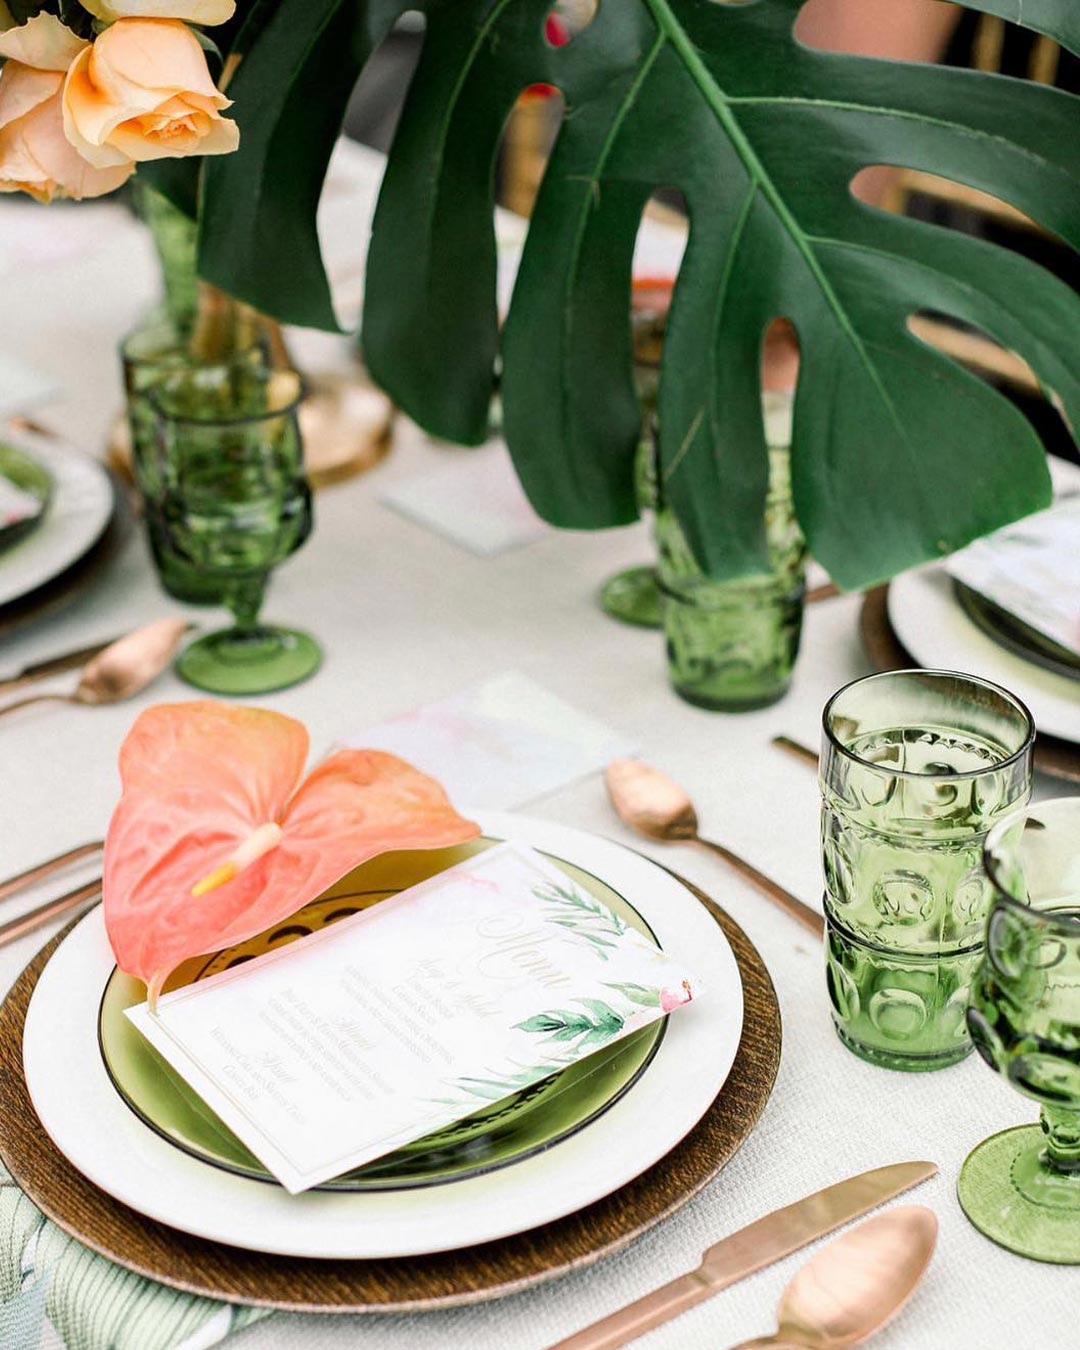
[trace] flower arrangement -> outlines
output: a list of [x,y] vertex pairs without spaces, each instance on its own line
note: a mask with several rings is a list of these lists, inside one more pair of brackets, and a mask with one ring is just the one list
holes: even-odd
[[233,16],[235,0],[55,0],[16,23],[20,11],[0,0],[0,54],[6,59],[0,76],[0,192],[22,191],[45,203],[59,196],[76,199],[99,197],[123,185],[140,162],[197,155],[221,155],[238,149],[238,125],[222,114],[231,104],[211,75],[206,52],[214,46],[195,25],[221,25]]

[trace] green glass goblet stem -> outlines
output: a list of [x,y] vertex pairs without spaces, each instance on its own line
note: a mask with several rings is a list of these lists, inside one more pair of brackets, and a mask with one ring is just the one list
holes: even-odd
[[1080,1264],[1080,797],[1038,803],[1000,823],[986,838],[985,869],[994,893],[983,962],[972,988],[968,1019],[971,1036],[983,1059],[1015,1088],[1041,1105],[1041,1124],[1008,1129],[984,1141],[967,1157],[960,1174],[957,1194],[970,1222],[998,1244],[1029,1258],[1061,1264]]
[[969,987],[980,963],[991,889],[982,872],[982,846],[989,829],[1029,799],[1034,725],[1025,707],[1005,690],[978,679],[949,672],[913,670],[887,673],[859,680],[838,691],[826,706],[820,767],[827,981],[835,1030],[845,1047],[873,1064],[906,1071],[934,1070],[954,1064],[972,1050],[965,1022]]

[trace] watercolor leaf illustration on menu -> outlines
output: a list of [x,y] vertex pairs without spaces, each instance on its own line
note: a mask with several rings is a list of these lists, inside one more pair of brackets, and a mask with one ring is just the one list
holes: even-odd
[[[975,329],[1024,358],[1072,427],[1080,425],[1080,295],[1037,263],[988,241],[865,205],[851,193],[852,178],[869,165],[895,165],[949,178],[1008,202],[1072,248],[1080,248],[1080,101],[1064,91],[992,73],[842,55],[806,47],[792,31],[806,0],[598,0],[566,45],[553,45],[546,23],[555,0],[239,0],[93,0],[94,20],[75,29],[98,49],[125,22],[189,22],[214,24],[204,52],[218,84],[180,91],[186,109],[144,96],[128,119],[76,120],[80,152],[91,146],[96,172],[123,172],[128,155],[153,184],[198,219],[200,275],[281,321],[332,329],[337,325],[314,222],[327,166],[357,76],[406,10],[424,15],[423,49],[391,151],[369,247],[362,344],[370,371],[405,411],[437,436],[471,445],[484,438],[497,377],[508,445],[525,490],[541,516],[562,527],[597,529],[635,520],[634,459],[641,417],[633,386],[629,305],[632,250],[646,202],[662,186],[682,193],[691,225],[666,331],[658,400],[660,486],[700,564],[718,580],[767,567],[764,509],[768,472],[760,399],[761,337],[776,317],[792,323],[801,348],[791,459],[795,509],[811,550],[843,588],[859,588],[941,555],[1050,503],[1046,456],[1032,424],[997,390],[914,334],[911,320],[928,310]],[[557,89],[565,112],[536,201],[509,313],[501,324],[496,301],[493,165],[514,100],[537,83]],[[1080,7],[1068,0],[965,0],[966,9],[1004,18],[1080,52]],[[70,21],[87,9],[71,0],[8,0],[14,22],[45,10]],[[161,72],[126,72],[125,81],[152,85]],[[65,108],[78,87],[64,76]]]

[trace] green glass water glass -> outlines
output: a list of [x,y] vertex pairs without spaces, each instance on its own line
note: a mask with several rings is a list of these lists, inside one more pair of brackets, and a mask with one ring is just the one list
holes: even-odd
[[766,393],[764,403],[770,473],[764,514],[770,569],[763,574],[720,583],[704,576],[671,509],[662,503],[656,511],[654,531],[659,553],[658,573],[669,675],[673,688],[686,701],[709,710],[742,711],[768,706],[782,698],[789,688],[800,645],[805,595],[805,543],[794,512],[790,473],[790,399],[789,395]]
[[951,672],[908,670],[871,676],[844,687],[826,704],[820,769],[827,978],[834,1028],[847,1048],[873,1064],[906,1071],[936,1070],[962,1060],[972,1049],[965,1022],[969,988],[980,961],[991,889],[982,869],[982,845],[990,828],[1029,800],[1035,725],[1023,704],[1005,690],[977,678]]
[[187,400],[196,399],[207,416],[227,415],[238,406],[257,412],[268,375],[268,348],[261,339],[224,361],[199,361],[191,350],[186,330],[167,318],[157,318],[139,328],[125,338],[120,347],[131,448],[132,473],[141,498],[150,549],[162,588],[183,603],[201,605],[222,604],[224,597],[220,581],[208,571],[193,567],[170,546],[162,518],[162,486],[156,410],[150,397],[154,389],[167,383],[188,382]]
[[251,390],[245,385],[232,415],[207,414],[198,370],[184,370],[155,387],[150,396],[155,409],[162,481],[161,516],[168,546],[186,565],[215,581],[234,616],[234,627],[200,637],[182,652],[175,667],[182,678],[201,689],[220,694],[247,695],[285,688],[310,676],[321,663],[321,648],[307,633],[260,623],[258,616],[270,571],[304,543],[312,526],[311,494],[304,476],[297,410],[304,389],[295,371],[274,370],[262,382],[258,411],[248,406]]
[[998,824],[987,837],[984,856],[986,874],[993,891],[984,958],[972,988],[968,1019],[971,1037],[982,1058],[1013,1087],[1041,1105],[1041,1123],[1006,1130],[983,1141],[965,1160],[958,1182],[959,1201],[972,1223],[998,1244],[1032,1259],[1063,1264],[1080,1264],[1080,797],[1038,803]]

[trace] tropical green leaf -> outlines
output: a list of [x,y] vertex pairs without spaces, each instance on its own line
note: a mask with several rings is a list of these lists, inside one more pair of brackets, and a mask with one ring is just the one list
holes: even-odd
[[[505,430],[516,468],[537,511],[558,526],[597,528],[634,520],[633,462],[640,417],[632,383],[629,297],[631,256],[644,202],[661,185],[682,191],[692,225],[669,320],[659,392],[661,485],[698,557],[715,577],[747,573],[765,564],[763,509],[767,472],[759,384],[761,334],[776,315],[793,321],[803,350],[792,458],[796,510],[813,551],[843,587],[865,586],[1047,504],[1050,478],[1033,428],[1004,397],[909,332],[909,316],[930,309],[979,328],[1024,357],[1080,427],[1080,296],[1032,262],[989,243],[868,208],[850,195],[850,179],[868,163],[900,164],[961,181],[1011,202],[1072,246],[1080,246],[1080,102],[1073,95],[1002,76],[826,53],[804,47],[791,33],[803,0],[601,0],[593,23],[560,50],[543,37],[550,0],[427,0],[425,45],[387,168],[369,254],[364,323],[365,355],[376,378],[411,415],[435,433],[469,443],[484,438],[497,358],[501,360]],[[252,41],[232,87],[245,141],[238,156],[218,158],[204,170],[203,269],[211,279],[290,320],[328,325],[332,316],[313,223],[318,187],[352,76],[404,5],[385,0],[282,0]],[[567,110],[537,201],[501,346],[497,311],[492,169],[503,125],[520,91],[539,81],[561,89]],[[1080,49],[1080,7],[1071,0],[971,0],[970,8],[1007,17]]]
[[337,325],[316,231],[316,212],[327,165],[360,70],[403,11],[416,6],[401,0],[257,0],[235,42],[243,57],[228,89],[242,140],[236,154],[207,158],[202,167],[200,274],[265,311],[301,324],[332,329]]
[[[467,441],[481,438],[490,381],[479,372],[496,340],[489,262],[493,255],[490,191],[479,167],[518,90],[534,79],[559,85],[569,106],[538,199],[503,340],[503,402],[508,443],[533,506],[557,525],[596,527],[634,519],[633,464],[639,416],[632,387],[628,311],[630,261],[643,202],[658,185],[677,186],[686,198],[693,227],[669,321],[659,399],[663,488],[700,560],[718,577],[755,569],[765,562],[763,506],[767,477],[759,394],[760,341],[769,319],[787,315],[798,330],[805,357],[795,411],[793,471],[796,508],[813,551],[843,586],[863,585],[944,552],[1048,502],[1050,481],[1036,433],[1003,397],[908,332],[909,315],[930,308],[978,326],[1025,357],[1080,422],[1080,301],[1070,289],[1027,260],[971,238],[870,210],[851,197],[848,182],[866,164],[890,161],[949,176],[1008,199],[1072,243],[1080,240],[1080,105],[1068,94],[982,73],[910,66],[807,50],[790,34],[801,0],[765,0],[727,7],[708,0],[602,0],[594,22],[564,50],[547,48],[540,32],[545,3],[480,1],[432,8],[426,45],[378,212],[368,285],[365,351],[376,376],[409,411],[434,430]],[[1030,1],[1023,16],[1075,41],[1078,20],[1059,3]],[[461,324],[444,338],[414,317],[424,311]]]

